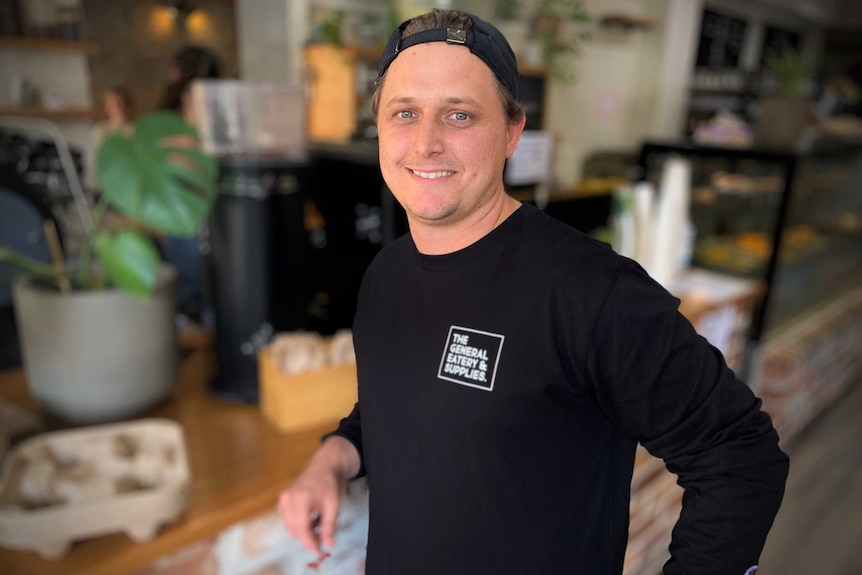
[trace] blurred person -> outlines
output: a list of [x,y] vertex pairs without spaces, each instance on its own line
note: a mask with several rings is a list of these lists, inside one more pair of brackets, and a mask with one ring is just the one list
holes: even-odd
[[188,122],[195,126],[189,98],[189,90],[192,82],[196,79],[215,79],[220,77],[220,65],[216,56],[207,49],[197,46],[186,46],[176,53],[170,62],[167,74],[168,82],[163,91],[158,105],[159,109],[173,110],[181,113]]
[[129,89],[122,85],[113,85],[104,92],[103,99],[103,108],[105,112],[106,119],[103,124],[106,131],[109,132],[117,129],[130,130],[136,116],[135,104],[134,99]]
[[91,189],[98,189],[98,184],[95,177],[95,160],[99,149],[107,136],[116,130],[122,130],[127,133],[131,132],[136,115],[136,108],[134,99],[130,90],[125,85],[117,84],[106,89],[102,96],[102,108],[106,118],[95,123],[91,129],[92,154],[87,164],[89,168],[85,177],[85,185]]
[[722,357],[678,311],[679,303],[634,262],[616,254],[606,245],[505,194],[503,166],[516,148],[526,120],[518,98],[517,60],[497,28],[468,13],[436,10],[401,24],[384,49],[372,103],[379,134],[379,163],[385,181],[407,213],[410,232],[381,251],[364,275],[353,329],[360,400],[279,498],[278,509],[290,533],[314,554],[332,547],[341,496],[350,479],[367,475],[370,507],[366,570],[368,575],[522,575],[530,573],[620,575],[627,543],[631,484],[637,443],[664,460],[685,490],[681,515],[675,527],[665,575],[752,575],[783,495],[789,465],[771,421],[748,386],[737,379]]
[[[162,248],[164,259],[175,266],[178,272],[177,285],[178,322],[182,325],[190,321],[207,324],[211,323],[204,305],[203,266],[203,259],[199,249],[197,237],[188,238],[168,236],[162,239]],[[167,70],[167,83],[160,98],[158,109],[176,111],[191,125],[197,127],[197,123],[190,95],[191,83],[197,79],[219,78],[220,74],[220,66],[217,57],[207,49],[191,45],[183,48],[174,55]]]

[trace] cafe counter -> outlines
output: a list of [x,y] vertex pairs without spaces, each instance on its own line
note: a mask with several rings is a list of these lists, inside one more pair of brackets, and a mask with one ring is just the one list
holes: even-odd
[[[6,575],[126,575],[144,569],[158,559],[192,544],[212,537],[234,524],[274,509],[279,492],[297,475],[318,445],[321,437],[331,426],[288,434],[280,434],[264,421],[257,406],[223,403],[207,391],[216,365],[211,351],[197,349],[184,359],[178,384],[172,398],[144,416],[170,419],[180,423],[184,431],[191,475],[190,497],[187,509],[174,524],[166,526],[153,540],[139,543],[120,533],[78,542],[66,556],[56,560],[45,560],[32,552],[14,551],[0,548],[0,571]],[[37,415],[41,412],[28,394],[23,370],[0,371],[0,399]],[[45,431],[60,428],[46,419]]]

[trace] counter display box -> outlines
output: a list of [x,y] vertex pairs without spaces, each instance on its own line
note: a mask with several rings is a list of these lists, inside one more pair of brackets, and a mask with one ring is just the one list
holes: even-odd
[[324,338],[312,332],[296,332],[275,337],[273,342],[258,352],[258,367],[260,383],[260,407],[265,419],[280,432],[287,433],[331,424],[333,426],[350,413],[358,398],[355,358],[353,354],[352,337],[348,330],[342,330],[331,338]]

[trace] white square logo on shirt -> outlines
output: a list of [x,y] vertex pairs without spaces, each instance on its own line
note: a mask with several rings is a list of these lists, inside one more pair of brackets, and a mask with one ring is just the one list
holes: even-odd
[[495,378],[504,336],[483,331],[457,326],[451,326],[442,356],[437,378],[468,386],[489,391],[493,390]]

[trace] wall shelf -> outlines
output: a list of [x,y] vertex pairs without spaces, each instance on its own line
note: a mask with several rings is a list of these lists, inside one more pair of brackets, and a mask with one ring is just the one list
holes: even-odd
[[536,77],[544,77],[548,75],[548,71],[547,67],[541,64],[529,64],[519,63],[518,66],[519,73],[523,76]]
[[639,30],[652,30],[655,26],[655,22],[649,19],[638,16],[621,13],[610,13],[602,15],[599,19],[599,24],[604,27],[611,28],[619,28],[626,31]]
[[27,37],[18,37],[0,36],[0,48],[12,49],[44,51],[86,53],[88,54],[98,52],[100,48],[98,44],[93,42],[71,41],[47,38]]
[[49,109],[38,107],[16,107],[0,106],[0,116],[14,116],[34,118],[41,118],[55,120],[80,119],[90,119],[94,120],[102,118],[104,115],[101,110],[94,108],[75,108]]

